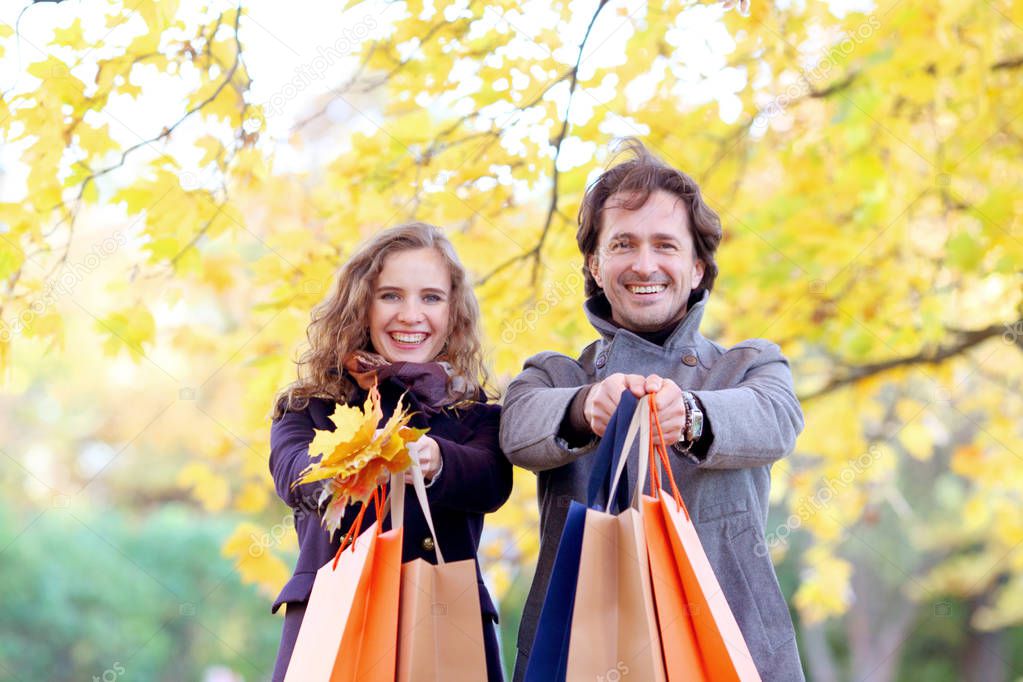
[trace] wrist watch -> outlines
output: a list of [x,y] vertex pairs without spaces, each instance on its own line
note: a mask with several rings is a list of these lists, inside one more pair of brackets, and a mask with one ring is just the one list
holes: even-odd
[[682,396],[686,411],[686,418],[683,433],[683,442],[679,444],[687,450],[695,444],[702,435],[703,427],[703,414],[696,402],[695,396],[691,392],[683,391]]

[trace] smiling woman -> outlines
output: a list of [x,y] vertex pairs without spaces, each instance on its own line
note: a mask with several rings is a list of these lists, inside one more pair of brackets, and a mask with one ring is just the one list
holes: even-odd
[[449,320],[449,300],[451,292],[451,275],[443,257],[436,250],[425,248],[395,253],[388,257],[378,277],[369,316],[370,338],[374,349],[388,361],[425,362],[437,356],[446,340]]
[[[498,445],[499,406],[487,404],[483,386],[486,381],[480,340],[478,304],[454,249],[438,228],[418,222],[386,230],[355,251],[338,273],[337,282],[326,299],[314,309],[307,333],[310,347],[298,361],[299,378],[276,397],[269,466],[279,495],[293,510],[300,546],[295,572],[276,600],[273,609],[288,605],[274,679],[284,678],[310,597],[316,572],[336,555],[342,536],[356,523],[358,508],[348,507],[335,536],[322,529],[322,481],[294,486],[310,462],[309,447],[316,430],[335,431],[331,416],[339,403],[361,405],[374,386],[380,391],[383,426],[401,403],[413,414],[409,426],[430,431],[409,445],[428,483],[427,497],[435,529],[430,529],[424,512],[415,505],[405,507],[402,562],[423,559],[435,564],[442,545],[445,561],[476,560],[485,514],[502,506],[512,490],[511,467]],[[488,680],[502,680],[496,632],[497,611],[482,581],[476,564],[482,626],[473,641],[485,650]],[[375,510],[367,504],[361,527],[368,528],[375,519]]]

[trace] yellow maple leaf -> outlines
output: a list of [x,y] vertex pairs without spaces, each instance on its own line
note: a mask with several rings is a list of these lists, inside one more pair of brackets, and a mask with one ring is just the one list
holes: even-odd
[[376,428],[383,416],[379,392],[375,386],[370,389],[362,408],[339,404],[330,418],[336,427],[333,431],[316,429],[309,447],[310,459],[320,457],[304,470],[293,486],[319,481],[327,481],[324,492],[331,500],[323,520],[326,527],[333,532],[338,526],[348,503],[367,502],[380,477],[384,472],[398,473],[407,469],[412,462],[406,445],[426,433],[426,429],[411,428],[406,425],[411,417],[400,399],[393,413],[382,428]]

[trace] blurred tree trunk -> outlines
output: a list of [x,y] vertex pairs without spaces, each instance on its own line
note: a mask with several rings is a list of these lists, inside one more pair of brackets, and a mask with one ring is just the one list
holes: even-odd
[[[985,632],[971,627],[966,630],[965,637],[964,656],[962,661],[961,678],[973,682],[1007,682],[1009,678],[1009,662],[1010,652],[1006,650],[1004,630]],[[975,611],[986,603],[987,594],[974,598],[970,603],[970,612],[968,622],[972,622]]]
[[918,608],[904,596],[899,588],[886,585],[882,577],[870,564],[859,558],[854,563],[854,570],[850,580],[856,597],[847,616],[846,623],[850,649],[850,679],[874,682],[892,682],[898,669],[902,650],[907,639]]
[[801,638],[801,653],[807,678],[816,682],[839,682],[838,674],[834,657],[826,637],[826,629],[823,623],[812,625],[800,624]]

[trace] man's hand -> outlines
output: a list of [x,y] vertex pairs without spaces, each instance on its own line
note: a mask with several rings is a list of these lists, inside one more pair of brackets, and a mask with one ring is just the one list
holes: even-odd
[[[664,447],[669,447],[679,441],[682,437],[686,419],[686,412],[681,389],[674,381],[653,374],[645,378],[644,385],[644,392],[654,395],[653,399],[657,408],[659,420],[664,438]],[[655,428],[653,435],[654,443],[661,444],[661,440]]]
[[615,373],[590,388],[584,404],[584,414],[587,422],[593,433],[599,437],[603,437],[611,417],[617,407],[621,395],[624,390],[628,389],[638,398],[642,397],[647,391],[645,386],[646,380],[642,375]]
[[[409,453],[420,465],[425,480],[429,483],[441,468],[441,455],[439,446],[436,441],[428,436],[424,435],[417,440],[408,444]],[[412,484],[412,477],[406,472],[406,484]]]

